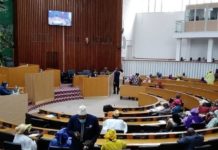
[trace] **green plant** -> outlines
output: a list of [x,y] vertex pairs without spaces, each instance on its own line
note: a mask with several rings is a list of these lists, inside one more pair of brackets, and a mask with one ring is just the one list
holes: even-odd
[[3,51],[8,48],[13,48],[14,44],[13,39],[13,26],[11,25],[0,25],[0,65],[4,65],[4,58]]
[[4,4],[5,1],[6,3],[6,0],[0,0],[0,12],[5,11],[6,11],[7,8],[6,7]]

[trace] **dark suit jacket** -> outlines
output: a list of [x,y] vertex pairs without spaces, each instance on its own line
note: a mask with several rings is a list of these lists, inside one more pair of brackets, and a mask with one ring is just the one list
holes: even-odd
[[94,115],[87,114],[84,130],[84,132],[83,141],[81,142],[74,136],[74,132],[81,132],[81,123],[79,121],[79,115],[73,115],[70,119],[68,125],[68,132],[72,137],[72,144],[71,148],[74,150],[81,150],[83,145],[81,144],[87,140],[91,140],[92,142],[92,146],[94,146],[94,144],[96,141],[100,133],[100,128],[97,117],[93,116]]

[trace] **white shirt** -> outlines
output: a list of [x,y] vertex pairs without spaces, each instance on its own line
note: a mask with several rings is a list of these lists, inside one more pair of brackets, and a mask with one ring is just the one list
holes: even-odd
[[16,143],[21,144],[22,150],[37,150],[37,147],[36,142],[29,137],[23,134],[15,134],[15,136],[13,142]]
[[127,125],[126,121],[125,123],[122,119],[108,119],[103,122],[102,132],[101,132],[102,134],[107,133],[105,132],[109,129],[120,130],[124,131],[124,133],[126,133],[128,129]]

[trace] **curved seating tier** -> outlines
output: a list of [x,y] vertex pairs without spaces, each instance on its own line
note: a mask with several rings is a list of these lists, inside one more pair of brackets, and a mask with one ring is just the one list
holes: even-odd
[[[122,139],[122,140],[126,141],[128,147],[135,146],[150,146],[148,145],[158,146],[163,143],[176,143],[179,137],[186,133],[184,132],[168,132],[164,133],[137,133],[122,134],[118,134],[118,139]],[[12,136],[14,135],[15,131],[15,125],[1,121],[0,122],[1,127],[0,130],[0,136],[2,139],[0,140],[4,141],[6,139],[1,135],[4,134],[8,134]],[[196,130],[196,132],[204,135],[206,141],[214,139],[216,139],[218,135],[218,127],[214,128],[206,129],[199,130]],[[34,130],[41,130],[42,135],[43,133],[42,140],[47,140],[49,141],[54,138],[54,134],[55,134],[57,130],[41,128],[37,128],[33,127]],[[102,145],[105,140],[103,139],[103,135],[100,135],[96,143],[98,145]]]
[[[121,97],[125,95],[125,96],[129,97],[134,96],[136,96],[137,99],[139,95],[139,93],[143,92],[152,95],[160,97],[166,100],[168,100],[173,97],[174,97],[179,94],[181,95],[181,99],[183,100],[184,106],[185,108],[190,109],[194,108],[199,106],[199,102],[197,98],[195,97],[184,93],[171,90],[164,89],[154,88],[143,86],[136,86],[126,85],[122,85],[120,88],[120,95]],[[133,91],[136,93],[131,93],[128,91]],[[132,94],[128,96],[128,93]],[[139,91],[136,90],[137,88]],[[134,90],[132,90],[133,88]],[[143,91],[142,90],[143,88]]]
[[218,100],[218,92],[213,91],[209,90],[208,90],[197,88],[190,87],[181,85],[165,84],[163,84],[163,88],[166,89],[177,91],[182,92],[189,94],[195,95],[198,96],[204,97],[210,100],[215,101],[217,98]]
[[138,103],[139,107],[113,107],[116,111],[116,109],[120,111],[126,112],[127,111],[142,111],[153,108],[154,107],[156,107],[160,105],[160,100],[159,100],[155,97],[151,95],[141,92],[138,95]]
[[167,84],[171,84],[182,85],[191,87],[204,89],[213,91],[217,91],[218,93],[218,85],[214,84],[215,85],[209,85],[205,83],[200,82],[200,81],[198,82],[194,81],[195,82],[191,81],[187,80],[189,81],[179,80],[181,81],[166,79],[160,79],[152,81],[155,83],[160,82],[164,84],[164,83]]
[[[166,126],[166,122],[165,120],[171,115],[167,115],[165,116],[146,117],[140,118],[123,118],[127,123],[128,127],[128,131],[129,133],[140,132],[157,132],[164,128]],[[51,128],[59,129],[62,127],[67,126],[68,121],[70,116],[68,115],[61,116],[61,115],[50,113],[44,111],[42,114],[42,112],[39,114],[27,114],[27,118],[26,122],[29,123],[33,124],[35,126]],[[102,120],[107,119],[105,118],[99,118],[99,124],[102,125]]]

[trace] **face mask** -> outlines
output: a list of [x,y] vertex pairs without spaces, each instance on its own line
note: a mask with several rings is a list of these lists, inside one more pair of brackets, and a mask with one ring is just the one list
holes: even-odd
[[79,119],[79,122],[82,124],[84,124],[86,120],[87,119]]

